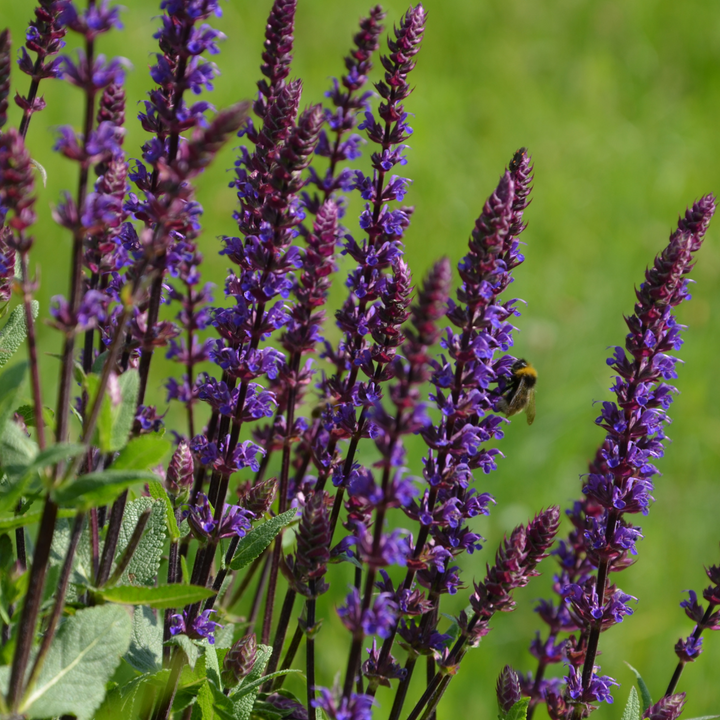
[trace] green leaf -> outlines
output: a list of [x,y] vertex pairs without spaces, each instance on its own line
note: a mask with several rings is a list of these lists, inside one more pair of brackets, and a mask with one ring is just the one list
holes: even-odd
[[31,466],[33,470],[51,466],[79,455],[86,451],[86,446],[81,444],[65,443],[57,443],[38,453]]
[[[11,313],[5,325],[0,332],[0,367],[6,365],[14,354],[24,342],[27,334],[27,330],[24,307],[19,304]],[[37,317],[39,309],[39,303],[36,301],[31,301],[31,311],[33,318]]]
[[515,703],[513,705],[504,717],[507,720],[526,720],[527,716],[530,699],[529,697],[523,697]]
[[39,449],[36,443],[14,422],[7,422],[4,428],[0,432],[0,465],[10,474],[15,474],[17,468],[23,469],[33,461],[38,453]]
[[213,695],[208,682],[206,681],[201,685],[197,694],[197,698],[192,710],[191,720],[213,720],[214,716],[213,705]]
[[[135,370],[128,370],[117,378],[121,399],[117,405],[113,403],[107,391],[102,399],[102,403],[97,423],[93,444],[97,445],[103,452],[115,452],[123,448],[128,442],[134,420],[139,386],[139,373]],[[89,375],[86,380],[89,396],[93,400],[99,389],[100,377],[96,375]]]
[[626,661],[625,663],[628,667],[636,676],[641,696],[643,714],[653,703],[649,689],[638,671]]
[[112,465],[112,469],[149,469],[155,467],[171,449],[171,443],[156,435],[145,435],[133,439],[122,449]]
[[257,652],[256,661],[251,672],[230,696],[233,706],[233,711],[235,720],[250,720],[250,716],[257,696],[258,690],[257,686],[249,689],[241,694],[237,694],[244,688],[248,688],[249,685],[263,681],[263,673],[272,653],[272,648],[264,645],[257,645]]
[[96,594],[108,601],[121,604],[144,605],[150,608],[160,609],[182,607],[188,604],[202,601],[215,594],[212,589],[199,586],[173,584],[154,587],[121,586],[102,590]]
[[[8,477],[8,493],[12,493],[12,498],[5,497],[4,488],[0,490],[0,511],[8,507],[10,499],[18,499],[21,494],[27,492],[28,486],[32,484],[35,491],[40,491],[43,487],[38,473],[44,468],[53,465],[58,462],[77,455],[84,452],[86,448],[82,445],[63,443],[59,443],[39,453],[28,462],[24,464],[9,465],[5,467]],[[13,423],[6,426],[6,435],[16,432],[12,428]],[[31,452],[36,448],[28,447]],[[22,436],[26,435],[18,428]],[[31,521],[20,524],[29,524]],[[25,436],[25,440],[29,439]]]
[[[36,427],[35,410],[33,405],[23,405],[17,408],[16,412],[23,417],[24,420],[27,427]],[[43,425],[55,430],[55,416],[53,410],[46,406],[42,408],[42,415]]]
[[268,680],[293,673],[300,673],[302,670],[290,668],[289,669],[281,670],[267,674],[251,682],[246,678],[244,683],[238,687],[232,695],[233,700],[240,699],[250,694],[255,698],[257,689]]
[[9,512],[14,510],[21,496],[37,494],[43,489],[38,486],[32,486],[33,475],[26,472],[27,468],[34,460],[38,452],[38,447],[15,422],[6,422],[4,430],[0,434],[0,463],[5,471],[5,476],[0,482],[0,512],[4,511]]
[[79,720],[89,720],[105,696],[106,684],[129,646],[131,634],[131,621],[124,608],[108,605],[81,609],[62,624],[50,649],[36,683],[26,692],[19,709],[30,718],[45,718],[73,713]]
[[165,508],[163,503],[147,497],[142,497],[133,501],[126,506],[118,538],[116,557],[120,558],[128,544],[135,529],[138,519],[147,508],[151,508],[151,513],[141,539],[119,583],[123,585],[154,585],[156,576],[159,570],[165,543],[166,531]]
[[[27,362],[21,362],[8,369],[0,375],[0,430],[2,430],[7,422],[12,416],[18,406],[18,399],[22,391],[29,365]],[[0,358],[3,356],[0,350]],[[0,362],[0,366],[5,363]]]
[[101,375],[104,368],[105,362],[108,356],[108,351],[104,351],[96,357],[94,361],[91,368],[91,372],[99,376]]
[[178,634],[173,637],[166,643],[170,645],[176,645],[180,647],[186,655],[190,668],[194,670],[199,654],[199,649],[195,643],[188,637],[182,634]]
[[167,493],[164,487],[158,480],[148,482],[150,494],[154,499],[161,500],[165,504],[167,526],[170,534],[171,540],[177,540],[181,537],[174,510]]
[[163,617],[162,613],[156,613],[148,606],[135,607],[130,646],[124,659],[137,670],[144,673],[154,673],[162,668]]
[[[20,515],[8,516],[4,516],[0,517],[0,532],[12,530],[39,522],[43,514],[43,510],[38,510]],[[58,518],[67,518],[72,517],[76,514],[74,510],[70,509],[62,509],[58,511]]]
[[215,646],[205,642],[205,653],[206,673],[208,678],[214,683],[216,687],[222,690],[222,684],[220,676],[220,670],[217,653]]
[[621,720],[641,720],[641,710],[639,698],[635,687],[631,687],[629,697],[622,716]]
[[126,682],[122,682],[108,692],[104,701],[95,716],[94,720],[137,720],[144,720],[150,715],[154,697],[163,690],[167,683],[170,673],[170,669],[164,669],[152,674],[146,674],[137,676]]
[[291,522],[297,514],[297,509],[294,508],[269,520],[255,528],[240,540],[236,551],[230,563],[230,567],[234,570],[242,569],[258,557],[270,544],[280,530]]
[[128,370],[121,375],[118,380],[122,397],[122,401],[115,412],[110,446],[110,451],[118,451],[126,445],[134,422],[139,388],[139,374],[137,370]]
[[118,470],[111,469],[84,475],[73,479],[52,491],[53,500],[59,505],[73,506],[79,509],[87,509],[98,506],[109,504],[124,490],[143,481],[156,480],[157,476],[153,472],[137,470]]

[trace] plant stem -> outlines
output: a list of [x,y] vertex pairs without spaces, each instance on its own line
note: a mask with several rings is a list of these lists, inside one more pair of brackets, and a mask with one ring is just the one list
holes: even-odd
[[109,577],[116,550],[123,516],[128,496],[128,490],[125,490],[114,502],[111,509],[102,556],[99,567],[96,579],[96,585],[101,586],[106,582]]
[[112,585],[119,581],[130,562],[138,546],[152,511],[152,507],[147,507],[139,517],[132,535],[122,556],[119,561],[113,574],[108,581],[108,585]]
[[[717,606],[714,603],[710,602],[700,623],[696,627],[692,635],[693,639],[697,641],[702,634],[703,628],[707,627],[710,617]],[[680,660],[677,665],[667,689],[665,693],[664,697],[671,695],[675,692],[676,688],[683,671],[686,661]]]
[[272,650],[272,654],[265,672],[266,676],[276,671],[277,667],[284,643],[297,592],[290,586],[288,586],[281,610],[281,614],[277,625]]
[[255,625],[258,617],[261,600],[269,573],[271,557],[266,557],[253,601],[248,619],[248,629],[246,635],[254,631]]
[[316,600],[315,596],[316,588],[316,581],[311,578],[308,582],[308,586],[310,594],[306,604],[307,612],[306,658],[307,694],[307,710],[309,719],[315,717],[316,713],[313,704],[315,697],[315,657],[314,628],[315,622]]
[[175,648],[173,655],[169,678],[160,702],[155,709],[151,716],[153,720],[168,720],[176,692],[180,674],[185,661],[184,654],[179,648]]
[[35,681],[54,638],[57,625],[64,609],[66,592],[76,550],[82,531],[86,513],[80,512],[75,517],[68,547],[58,583],[58,587],[55,596],[55,603],[37,655],[27,683],[27,688],[31,688]]
[[25,671],[29,659],[40,607],[58,508],[48,495],[45,500],[37,541],[29,576],[27,589],[21,617],[18,628],[16,645],[7,696],[7,703],[12,713],[16,713],[22,696]]
[[228,603],[223,603],[223,606],[229,609],[235,606],[240,601],[261,563],[266,559],[267,551],[264,551],[260,556],[253,561],[234,594]]
[[[304,633],[298,622],[294,633],[280,669],[285,670],[289,669],[292,665]],[[275,692],[281,688],[287,675],[283,675],[275,678],[271,687],[271,692]]]
[[[58,394],[56,436],[57,442],[65,442],[68,437],[69,409],[74,367],[75,333],[68,333],[63,348],[60,384]],[[82,293],[84,237],[81,227],[75,229],[73,238],[71,282],[70,286],[69,309],[71,316],[75,314],[80,304]],[[85,92],[85,114],[83,132],[83,150],[87,152],[87,146],[93,126],[95,97],[96,92],[93,85]],[[87,160],[81,163],[76,204],[79,214],[84,211],[87,193],[89,165]],[[95,60],[94,53],[94,41],[88,38],[85,45],[86,61],[88,67],[92,67]]]

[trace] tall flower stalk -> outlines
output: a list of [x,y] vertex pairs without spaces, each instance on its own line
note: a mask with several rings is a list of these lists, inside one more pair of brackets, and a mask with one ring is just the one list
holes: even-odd
[[[573,511],[577,528],[583,522],[583,536],[561,547],[563,567],[572,568],[572,573],[563,572],[559,577],[558,590],[567,607],[570,621],[554,625],[555,633],[574,624],[578,634],[561,650],[568,667],[563,694],[554,686],[532,685],[535,703],[543,691],[552,718],[580,718],[588,715],[597,701],[613,702],[609,687],[617,684],[611,677],[599,675],[595,664],[600,634],[634,612],[629,602],[636,600],[610,582],[610,572],[623,570],[629,565],[628,556],[636,553],[635,545],[642,531],[628,521],[628,515],[648,512],[652,498],[653,478],[658,472],[653,462],[664,455],[665,427],[675,388],[666,382],[675,378],[678,359],[668,353],[681,347],[680,327],[673,313],[674,308],[689,297],[687,279],[715,208],[715,199],[709,195],[699,200],[681,217],[668,245],[646,273],[645,281],[636,292],[637,300],[633,314],[625,319],[629,331],[624,348],[618,346],[608,363],[617,373],[612,389],[616,396],[616,402],[605,401],[596,423],[608,433],[583,487],[587,500]],[[560,621],[559,615],[552,612],[551,616]]]

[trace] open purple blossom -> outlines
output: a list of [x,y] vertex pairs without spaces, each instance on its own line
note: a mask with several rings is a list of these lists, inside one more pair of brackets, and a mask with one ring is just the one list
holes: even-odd
[[345,603],[336,610],[346,628],[355,635],[371,636],[376,635],[382,638],[387,638],[397,615],[398,608],[390,593],[380,593],[375,599],[371,607],[363,610],[360,595],[358,589],[354,588],[346,598]]
[[313,707],[320,708],[330,720],[370,720],[372,716],[372,709],[375,703],[371,695],[351,693],[350,697],[340,697],[326,688],[318,687],[318,696],[313,702]]
[[183,514],[187,519],[192,531],[196,537],[202,540],[206,540],[212,535],[217,538],[227,538],[235,536],[242,538],[251,527],[252,513],[237,505],[224,505],[223,512],[219,522],[214,516],[207,497],[203,493],[199,493],[194,504],[190,504]]
[[223,627],[218,623],[210,620],[210,615],[216,611],[206,609],[191,619],[189,613],[184,610],[182,614],[178,613],[171,616],[172,623],[170,629],[170,635],[184,634],[193,639],[207,639],[211,645],[215,643],[215,638],[214,634],[218,628]]

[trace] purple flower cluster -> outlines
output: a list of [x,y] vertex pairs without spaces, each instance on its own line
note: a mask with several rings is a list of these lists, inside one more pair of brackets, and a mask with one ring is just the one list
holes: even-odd
[[[203,588],[204,601],[164,610],[162,689],[154,688],[153,720],[172,717],[185,680],[183,652],[170,641],[176,634],[215,644],[215,612],[231,617],[246,592],[254,592],[241,637],[225,652],[222,669],[206,654],[207,691],[220,715],[237,686],[265,673],[253,713],[305,720],[320,708],[331,720],[370,720],[379,688],[396,688],[389,720],[431,718],[465,655],[489,633],[494,615],[515,609],[515,590],[527,586],[555,541],[560,509],[551,506],[506,536],[482,580],[473,580],[466,608],[445,633],[445,597],[466,590],[458,557],[483,549],[476,518],[487,515],[495,498],[474,485],[475,476],[496,471],[509,397],[518,384],[517,361],[510,354],[519,300],[504,297],[523,258],[519,239],[530,200],[533,166],[525,147],[517,151],[481,211],[458,269],[461,284],[451,299],[451,263],[440,258],[415,288],[403,243],[415,209],[405,204],[411,181],[396,174],[407,161],[412,73],[425,31],[426,9],[412,5],[391,33],[374,94],[366,88],[386,13],[377,5],[361,21],[341,77],[333,78],[326,107],[303,102],[303,83],[291,74],[297,0],[274,0],[265,29],[257,97],[216,113],[205,98],[219,72],[212,61],[225,35],[205,22],[222,14],[218,0],[162,0],[149,92],[138,118],[148,134],[132,169],[127,162],[123,58],[107,59],[97,51],[104,34],[121,26],[119,6],[101,0],[81,6],[76,0],[40,0],[18,63],[32,81],[26,98],[17,96],[23,123],[0,134],[0,303],[21,289],[33,385],[33,414],[10,407],[24,432],[36,431],[39,458],[55,458],[27,581],[27,601],[7,604],[0,629],[13,658],[5,706],[18,715],[61,619],[78,539],[85,525],[89,542],[92,595],[78,591],[78,615],[85,598],[112,590],[142,539],[151,510],[143,512],[121,556],[117,551],[129,491],[119,492],[112,505],[78,513],[50,614],[40,617],[58,505],[79,475],[107,473],[108,486],[152,464],[163,484],[149,480],[145,493],[165,497],[168,513],[167,583]],[[672,397],[681,332],[672,309],[688,296],[688,273],[716,206],[709,195],[689,209],[639,289],[625,344],[608,361],[618,377],[596,423],[607,432],[583,484],[583,497],[567,513],[572,530],[552,553],[560,564],[552,585],[557,597],[536,607],[550,631],[530,645],[539,669],[522,677],[506,665],[496,686],[501,719],[545,701],[551,720],[582,720],[598,701],[611,703],[614,681],[596,666],[599,635],[633,613],[636,599],[608,580],[633,562],[642,533],[628,518],[648,511]],[[53,214],[73,239],[69,293],[52,299],[49,323],[63,334],[62,365],[54,430],[58,444],[69,443],[73,379],[88,379],[75,403],[84,450],[75,460],[46,445],[32,297],[37,285],[28,273],[29,227],[35,222],[34,165],[24,141],[31,115],[44,108],[39,82],[61,76],[83,94],[83,128],[59,127],[55,149],[79,168],[78,193],[64,195]],[[230,187],[237,195],[236,234],[221,237],[220,254],[229,265],[220,300],[202,277],[201,216],[193,185],[228,139],[242,137]],[[704,630],[720,629],[720,567],[710,567],[703,605],[693,590],[681,605],[696,628],[674,648],[680,662],[664,698],[643,714],[652,720],[677,720],[685,698],[673,691],[684,666],[701,655]],[[315,655],[333,562],[346,574],[349,591],[337,610],[349,649],[344,675],[333,691],[319,686]],[[184,417],[166,473],[153,457],[173,413],[146,401],[152,358],[159,351],[182,368],[166,382],[167,400],[180,403]],[[305,650],[306,708],[280,689],[301,645]],[[349,267],[334,333],[325,329],[326,311],[340,252]],[[7,123],[11,60],[9,33],[0,31],[0,129]],[[418,661],[425,665],[426,687],[414,708],[402,715]],[[362,203],[357,234],[342,227],[350,192],[358,192]],[[413,476],[410,434],[425,444],[421,479]],[[75,57],[56,58],[68,29],[81,37]],[[13,545],[18,568],[26,564],[25,528],[19,527]],[[370,147],[369,170],[352,168],[364,143]],[[564,679],[545,677],[550,665],[566,664]],[[281,609],[276,606],[279,572],[287,580]],[[32,641],[41,620],[44,634],[37,652]],[[263,604],[262,632],[254,633]],[[392,654],[404,650],[404,667]]]
[[[663,455],[667,414],[675,388],[665,382],[676,377],[677,359],[667,353],[681,347],[680,327],[671,311],[689,296],[687,276],[716,206],[713,196],[705,196],[682,216],[666,248],[656,259],[638,290],[634,314],[625,319],[629,330],[624,349],[618,346],[608,363],[618,374],[612,389],[618,401],[604,402],[602,412],[595,422],[608,433],[583,486],[584,500],[568,512],[574,526],[571,536],[556,552],[562,568],[555,580],[555,589],[565,601],[556,607],[543,601],[537,610],[550,627],[549,639],[543,644],[538,637],[532,650],[540,662],[535,679],[525,678],[522,687],[535,703],[545,700],[553,720],[564,720],[574,713],[588,714],[596,701],[613,702],[609,689],[615,682],[612,678],[598,675],[595,661],[600,633],[618,623],[634,611],[628,603],[636,599],[609,582],[609,572],[622,570],[629,565],[642,531],[628,522],[627,514],[647,513],[652,498],[653,478],[658,472],[654,462]],[[569,665],[564,694],[555,684],[543,681],[545,666],[562,658]],[[682,663],[697,656],[700,650],[699,633],[675,647]],[[558,632],[575,632],[570,640],[555,644]],[[686,608],[697,615],[692,595]]]
[[209,619],[210,615],[216,611],[212,610],[205,610],[193,617],[188,611],[184,610],[182,614],[178,613],[172,615],[172,624],[170,628],[170,632],[172,636],[180,634],[184,634],[191,638],[196,640],[207,639],[211,645],[215,643],[215,639],[214,632],[223,626]]
[[243,538],[251,527],[252,515],[245,509],[236,505],[225,505],[219,522],[214,516],[207,497],[203,493],[199,493],[194,504],[189,505],[183,516],[187,518],[191,531],[196,538],[204,542],[212,536],[216,539],[229,538],[235,536]]

